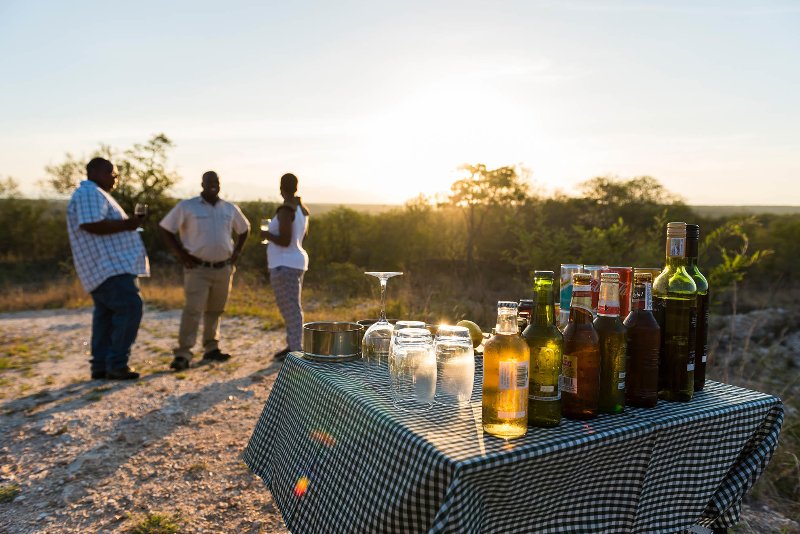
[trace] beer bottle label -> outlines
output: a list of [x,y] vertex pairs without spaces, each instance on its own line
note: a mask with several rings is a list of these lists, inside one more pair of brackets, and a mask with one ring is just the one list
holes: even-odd
[[529,395],[529,400],[540,401],[557,401],[561,399],[561,392],[559,386],[547,385],[541,385],[537,384],[532,386],[533,393]]
[[561,391],[573,394],[578,394],[577,373],[577,358],[564,353],[562,361]]
[[500,361],[499,364],[499,389],[503,391],[523,389],[527,389],[529,384],[529,376],[528,378],[529,365],[529,361],[519,362]]
[[560,400],[560,391],[557,380],[555,384],[552,383],[552,373],[551,369],[556,361],[556,354],[553,349],[545,346],[539,348],[535,356],[531,358],[534,364],[530,371],[530,376],[529,399],[534,400],[547,401]]
[[590,285],[576,285],[573,287],[572,298],[570,304],[570,308],[578,308],[583,309],[591,313],[592,312],[591,303],[591,289]]
[[505,410],[498,410],[497,416],[501,419],[517,419],[527,417],[527,408],[529,379],[528,375],[529,367],[529,361],[519,362],[500,361],[499,364],[499,389],[508,401],[503,404]]

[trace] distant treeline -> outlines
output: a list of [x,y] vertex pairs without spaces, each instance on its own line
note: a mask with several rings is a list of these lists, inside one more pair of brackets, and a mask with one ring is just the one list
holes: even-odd
[[[344,206],[312,216],[306,247],[310,256],[309,282],[330,286],[343,296],[357,296],[369,283],[361,272],[371,269],[408,271],[424,277],[451,276],[470,284],[474,280],[499,282],[505,276],[525,281],[534,269],[558,270],[560,262],[644,266],[663,266],[666,222],[680,220],[700,224],[704,243],[701,247],[701,269],[714,279],[718,295],[745,280],[765,293],[778,294],[782,288],[796,287],[800,281],[800,215],[769,215],[742,217],[705,218],[674,198],[650,177],[627,180],[599,178],[585,183],[583,198],[523,196],[512,201],[498,202],[476,197],[434,204],[421,197],[401,207],[370,214]],[[0,200],[0,226],[3,235],[0,250],[0,282],[7,284],[37,283],[71,275],[72,263],[65,223],[65,202],[20,198],[7,190]],[[241,260],[240,273],[266,278],[264,246],[259,243],[258,228],[260,218],[273,216],[276,204],[268,202],[241,202],[240,206],[254,228]],[[157,221],[178,199],[165,197],[146,224],[143,236],[155,271],[175,263],[159,237]]]

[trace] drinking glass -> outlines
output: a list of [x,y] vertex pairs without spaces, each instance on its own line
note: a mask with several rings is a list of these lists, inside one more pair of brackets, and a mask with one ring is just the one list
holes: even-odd
[[437,369],[437,375],[435,399],[439,404],[456,406],[469,404],[472,393],[475,369],[474,351],[469,331],[466,327],[445,325],[439,325],[435,339],[434,347]]
[[[134,209],[134,213],[137,218],[142,218],[147,216],[148,212],[148,204],[144,203],[136,203]],[[140,226],[136,230],[139,232],[143,232],[144,228]]]
[[385,308],[385,297],[387,280],[393,276],[402,275],[402,272],[365,272],[365,274],[377,277],[380,281],[381,293],[380,315],[378,321],[372,324],[366,331],[362,341],[362,351],[370,372],[371,378],[376,381],[381,378],[387,365],[391,339],[394,328],[386,319]]
[[[269,230],[269,226],[271,221],[271,218],[262,218],[260,224],[260,229],[262,232],[266,232]],[[268,240],[265,238],[261,240],[261,244],[267,244]]]
[[413,412],[425,411],[431,407],[435,397],[437,368],[432,336],[426,328],[409,327],[399,330],[392,338],[391,356],[389,360],[389,373],[391,393],[394,405],[403,410]]

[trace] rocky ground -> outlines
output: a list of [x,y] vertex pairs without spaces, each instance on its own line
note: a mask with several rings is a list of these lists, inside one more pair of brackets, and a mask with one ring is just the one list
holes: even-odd
[[8,350],[30,360],[29,368],[1,373],[5,379],[0,400],[0,484],[19,492],[12,502],[0,502],[0,532],[120,532],[171,524],[186,532],[286,532],[282,519],[262,481],[239,460],[281,365],[270,356],[284,345],[280,333],[263,331],[255,318],[223,318],[223,350],[235,356],[229,362],[195,366],[182,373],[169,372],[170,351],[178,326],[179,312],[147,311],[130,363],[144,374],[138,382],[89,381],[87,356],[91,319],[90,310],[11,313],[0,316],[0,335]]
[[[230,362],[196,366],[178,374],[168,370],[180,312],[147,310],[130,363],[144,373],[138,382],[89,381],[88,358],[91,311],[85,309],[0,314],[0,532],[167,532],[157,526],[171,526],[182,532],[283,532],[287,531],[265,485],[239,460],[281,365],[270,356],[284,345],[281,332],[263,330],[255,318],[224,317],[222,349],[235,355]],[[794,394],[797,384],[786,384],[786,370],[800,368],[800,331],[795,313],[767,311],[739,316],[731,330],[725,318],[718,319],[712,341],[718,371],[734,382],[784,396]],[[746,503],[737,532],[800,532],[797,522],[779,515],[762,504]],[[762,372],[752,372],[750,366],[776,367],[775,382]],[[729,353],[725,348],[731,340],[740,349]]]

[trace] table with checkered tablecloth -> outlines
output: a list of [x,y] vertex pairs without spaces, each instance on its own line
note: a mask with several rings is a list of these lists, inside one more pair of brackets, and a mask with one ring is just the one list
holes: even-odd
[[471,405],[463,407],[434,406],[422,414],[405,413],[393,406],[387,380],[375,380],[362,361],[335,363],[309,361],[292,352],[281,369],[242,459],[266,482],[289,530],[296,532],[677,532],[692,526],[725,527],[737,523],[743,496],[764,470],[776,446],[783,417],[782,402],[773,396],[711,381],[687,403],[660,402],[653,409],[626,408],[623,414],[602,416],[587,422],[565,420],[553,429],[529,428],[526,436],[506,441],[481,431],[481,358],[476,358],[476,376]]

